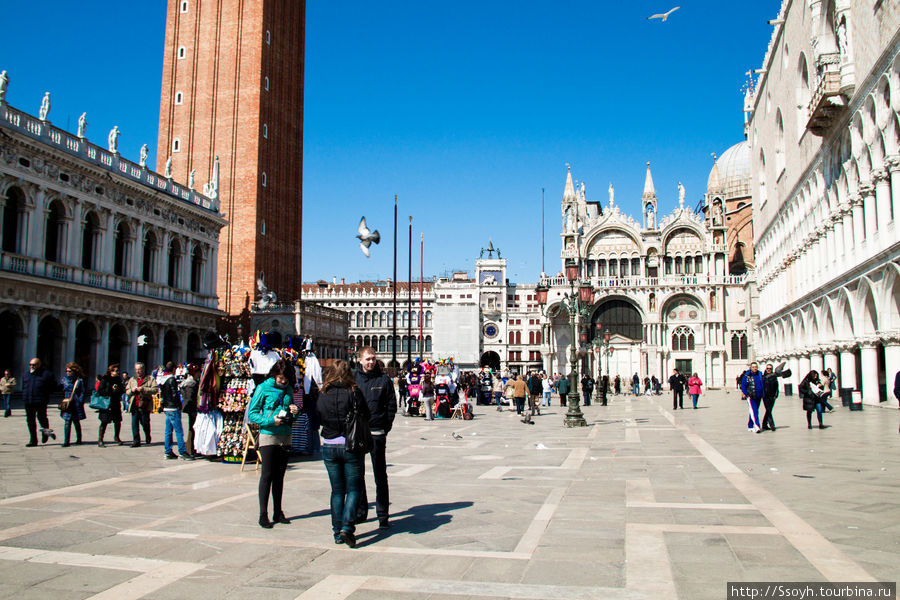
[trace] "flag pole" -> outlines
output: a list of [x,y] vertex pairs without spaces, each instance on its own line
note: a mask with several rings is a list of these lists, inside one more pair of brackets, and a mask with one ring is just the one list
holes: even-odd
[[397,368],[397,276],[397,230],[398,226],[397,217],[397,196],[395,193],[394,202],[394,244],[393,267],[393,304],[392,327],[392,368]]

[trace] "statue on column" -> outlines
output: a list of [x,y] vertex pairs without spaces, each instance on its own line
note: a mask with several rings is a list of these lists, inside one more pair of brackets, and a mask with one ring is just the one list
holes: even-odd
[[140,151],[140,160],[139,164],[142,168],[146,168],[146,165],[149,152],[147,144],[143,144]]
[[189,174],[188,187],[192,190],[194,189],[195,173],[196,169],[192,169]]
[[165,165],[164,177],[168,179],[172,179],[172,158],[173,157],[169,156]]
[[86,128],[88,123],[86,119],[86,112],[83,112],[81,116],[80,116],[78,120],[77,137],[84,139],[86,133]]
[[117,148],[119,133],[120,133],[118,127],[114,126],[112,130],[110,130],[108,137],[108,148],[111,153],[118,153]]
[[647,211],[647,229],[652,231],[655,227],[655,220],[654,211],[652,205],[648,204]]
[[685,189],[681,182],[679,182],[678,185],[679,208],[683,209],[684,207],[685,193]]
[[3,70],[0,74],[0,103],[5,103],[5,98],[8,86],[9,78],[6,70]]
[[51,107],[50,92],[45,92],[41,105],[39,112],[39,117],[41,121],[46,121],[50,111]]
[[609,206],[612,207],[614,206],[614,188],[611,182],[609,185],[608,191],[609,195]]

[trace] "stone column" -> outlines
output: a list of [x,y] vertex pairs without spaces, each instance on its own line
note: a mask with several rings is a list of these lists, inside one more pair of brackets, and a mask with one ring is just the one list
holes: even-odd
[[24,347],[23,366],[27,370],[28,361],[35,357],[37,353],[38,323],[38,312],[35,308],[27,311],[25,340],[24,341]]
[[151,354],[152,360],[152,365],[147,365],[147,372],[151,371],[163,363],[164,338],[165,330],[157,326],[152,327],[154,339],[156,344]]
[[882,168],[873,171],[872,174],[875,185],[875,195],[877,220],[878,228],[883,229],[892,219],[891,192],[891,184],[887,170]]
[[25,247],[21,249],[24,254],[33,257],[43,257],[43,249],[41,246],[45,238],[43,231],[46,221],[46,199],[44,189],[38,189],[34,197],[34,207],[29,211],[27,205],[24,207],[24,211],[28,216],[28,228]]
[[877,360],[877,350],[874,342],[868,340],[860,343],[862,368],[862,388],[863,402],[866,404],[878,404],[879,400]]
[[864,220],[863,200],[861,196],[856,196],[852,201],[853,240],[853,245],[851,246],[855,249],[860,247],[865,238],[864,225]]
[[810,368],[820,373],[824,370],[824,359],[823,354],[817,352],[813,352],[810,356]]
[[841,220],[844,237],[843,242],[843,250],[842,254],[851,250],[854,246],[854,220],[852,205],[845,203],[841,205]]
[[144,231],[144,224],[141,220],[132,221],[134,234],[134,240],[131,258],[132,267],[130,271],[130,276],[137,280],[141,280],[143,275]]
[[874,188],[870,185],[860,185],[860,194],[863,205],[865,236],[866,239],[872,239],[877,228],[876,223],[876,212]]
[[157,260],[154,281],[160,285],[167,286],[168,282],[169,247],[172,235],[169,231],[160,236],[160,246],[157,253]]
[[839,388],[847,388],[858,389],[856,373],[856,357],[853,351],[854,344],[842,344],[838,346],[839,352],[840,365],[839,374]]
[[839,356],[836,347],[832,346],[829,346],[822,349],[825,351],[824,358],[824,366],[826,369],[830,368],[836,375],[839,371]]
[[844,249],[846,246],[841,247],[845,243],[843,221],[839,213],[835,213],[832,218],[833,226],[833,239],[834,243],[833,252],[833,261],[840,264]]
[[[64,362],[75,361],[76,356],[75,355],[76,348],[75,347],[77,320],[77,315],[73,314],[69,314],[67,318],[66,327],[66,337]],[[83,368],[90,369],[90,365],[82,365]]]
[[886,163],[889,174],[892,213],[895,221],[900,213],[900,156],[894,155],[886,158]]
[[129,338],[129,343],[127,353],[127,371],[132,373],[134,372],[133,367],[137,360],[137,339],[139,327],[137,322],[127,322],[126,327]]
[[82,219],[82,203],[77,199],[72,201],[72,217],[66,221],[67,226],[65,251],[62,255],[63,258],[62,263],[79,268],[81,267],[81,253],[80,236],[83,228]]
[[887,390],[887,398],[889,402],[896,399],[893,393],[895,379],[897,374],[900,369],[900,332],[891,332],[883,335],[882,340],[885,352],[885,378]]
[[800,373],[801,369],[798,354],[792,353],[787,356],[787,362],[792,373],[791,377],[786,380],[793,384],[794,392],[796,395],[799,383],[805,375],[806,373]]
[[810,357],[807,350],[803,349],[798,357],[799,374],[799,380],[806,376],[812,368],[811,364]]
[[101,224],[99,233],[100,239],[98,245],[100,256],[97,262],[97,270],[104,273],[112,273],[115,250],[115,213],[109,212]]
[[104,319],[101,323],[100,339],[98,343],[96,354],[97,356],[97,370],[101,373],[105,372],[109,363],[109,339],[110,323],[108,319]]

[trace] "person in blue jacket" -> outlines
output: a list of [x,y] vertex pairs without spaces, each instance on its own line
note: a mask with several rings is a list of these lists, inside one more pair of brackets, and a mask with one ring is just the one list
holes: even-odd
[[763,377],[758,368],[758,363],[752,362],[749,369],[743,375],[741,379],[741,390],[743,395],[748,401],[749,412],[748,425],[748,431],[752,431],[756,433],[761,433],[762,429],[759,417],[759,407],[764,395],[764,388]]
[[71,431],[74,425],[76,436],[75,444],[82,444],[82,431],[80,421],[85,419],[85,414],[83,401],[85,391],[84,374],[78,363],[70,362],[65,366],[66,374],[61,381],[64,399],[68,399],[68,403],[65,409],[60,409],[60,415],[65,422],[63,447],[70,447]]
[[[283,482],[291,445],[291,424],[294,418],[299,412],[299,407],[293,404],[293,391],[296,381],[295,367],[283,359],[277,361],[271,368],[265,380],[255,388],[248,410],[248,417],[250,421],[259,425],[259,436],[257,451],[262,465],[258,489],[260,513],[258,522],[261,527],[271,529],[274,523],[290,524],[282,509]],[[273,520],[268,520],[268,500],[271,491],[273,505]]]

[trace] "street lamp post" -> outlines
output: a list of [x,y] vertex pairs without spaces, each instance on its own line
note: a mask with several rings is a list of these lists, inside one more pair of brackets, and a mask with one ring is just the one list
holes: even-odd
[[[581,314],[588,315],[593,297],[593,287],[588,283],[579,284],[578,295],[575,294],[575,283],[578,278],[578,263],[572,259],[567,259],[565,267],[566,276],[570,286],[570,292],[564,295],[563,302],[568,311],[571,330],[571,339],[569,365],[570,369],[568,376],[570,387],[569,394],[566,401],[567,411],[564,423],[565,427],[582,427],[587,425],[580,407],[580,399],[578,389],[579,380],[577,370],[577,354],[579,338],[576,326],[576,316]],[[542,284],[537,287],[538,300],[541,305],[546,304],[548,288]]]
[[[609,376],[609,364],[608,360],[610,337],[611,337],[608,327],[601,337],[600,332],[602,328],[602,323],[598,322],[596,325],[596,331],[593,343],[595,347],[599,350],[598,363],[598,376],[594,391],[594,400],[598,405],[601,401],[600,396],[600,385],[603,373],[603,356],[607,355],[607,364],[606,371]],[[607,394],[610,392],[607,388]]]

